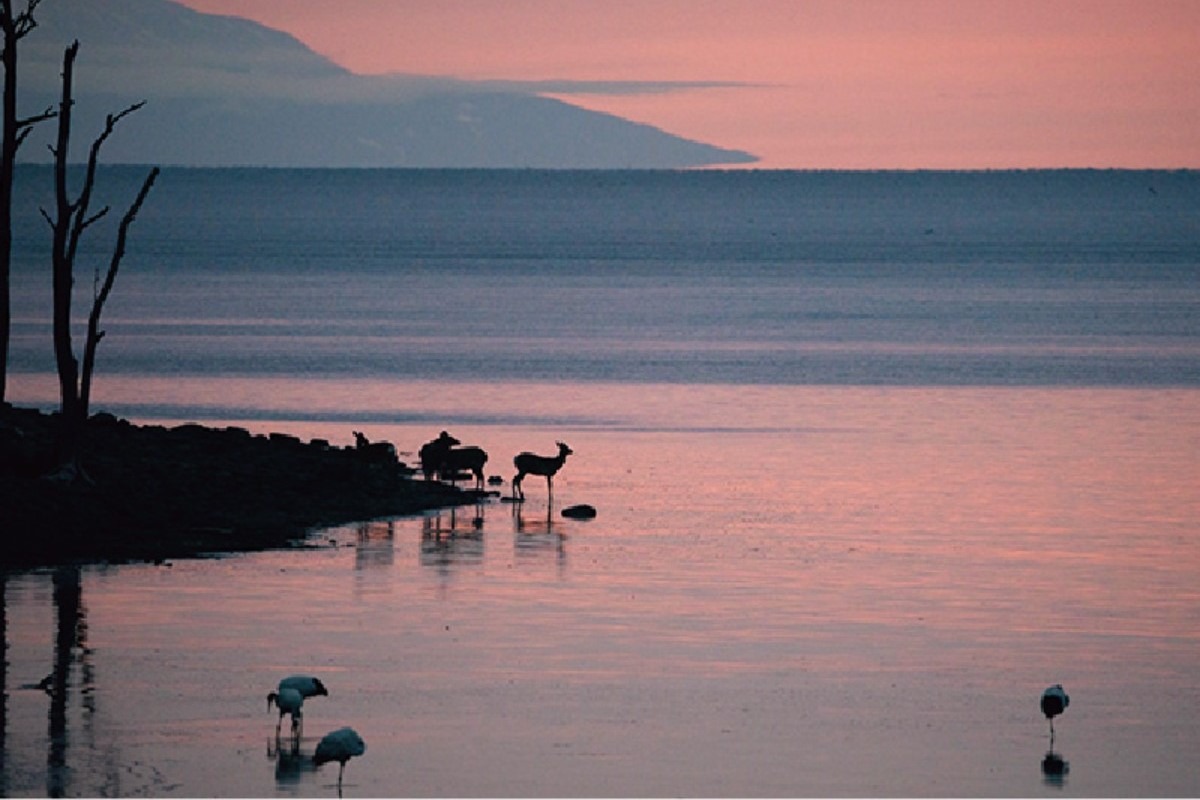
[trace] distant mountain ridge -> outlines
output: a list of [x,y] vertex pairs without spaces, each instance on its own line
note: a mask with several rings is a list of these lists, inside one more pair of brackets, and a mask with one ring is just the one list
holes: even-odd
[[[58,104],[63,50],[74,38],[82,43],[76,65],[72,160],[81,160],[106,116],[142,99],[149,101],[141,111],[125,120],[103,149],[104,162],[195,166],[380,167],[680,168],[754,162],[752,155],[685,139],[654,128],[523,91],[427,76],[358,76],[319,55],[288,34],[239,18],[199,13],[170,0],[45,0],[36,9],[37,28],[19,44],[20,112],[28,115]],[[54,124],[43,124],[20,151],[23,160],[46,161]]]

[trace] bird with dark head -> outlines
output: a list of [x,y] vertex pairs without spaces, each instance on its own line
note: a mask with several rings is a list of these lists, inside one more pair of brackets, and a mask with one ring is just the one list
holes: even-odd
[[285,714],[291,716],[291,735],[294,740],[298,740],[302,732],[303,720],[302,706],[306,698],[318,696],[328,696],[328,691],[322,682],[315,677],[304,675],[291,675],[280,680],[276,691],[269,693],[267,698],[269,711],[275,705],[280,713],[276,729],[276,737],[279,738],[281,732],[282,720]]
[[1056,684],[1044,690],[1040,704],[1042,711],[1050,723],[1051,740],[1053,743],[1054,733],[1053,718],[1063,713],[1068,706],[1070,701],[1061,684]]
[[281,692],[286,689],[292,689],[298,692],[302,697],[307,698],[317,696],[328,696],[328,691],[322,682],[317,678],[306,675],[292,675],[280,680],[277,692]]
[[314,766],[319,767],[328,761],[337,761],[339,765],[338,787],[340,792],[345,765],[352,757],[364,755],[366,748],[365,743],[360,735],[350,727],[343,727],[324,736],[317,745],[313,758]]

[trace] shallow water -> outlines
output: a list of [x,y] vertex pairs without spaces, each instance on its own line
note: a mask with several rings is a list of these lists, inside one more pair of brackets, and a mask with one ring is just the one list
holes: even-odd
[[[336,771],[307,760],[321,734],[349,723],[368,740],[367,754],[346,767],[346,796],[921,795],[1200,795],[1200,724],[1200,174],[1193,171],[1044,171],[981,173],[861,173],[213,170],[165,170],[141,214],[106,317],[92,406],[141,422],[233,424],[350,444],[355,429],[411,452],[444,429],[493,453],[488,472],[510,478],[512,454],[566,440],[575,451],[556,481],[553,509],[538,479],[526,481],[530,500],[314,533],[314,549],[155,565],[101,566],[5,577],[6,660],[0,795],[334,796]],[[18,170],[10,400],[50,410],[56,403],[45,256],[48,171]],[[285,673],[319,674],[332,694],[309,701],[299,756],[277,751],[265,696]],[[1046,775],[1049,729],[1037,706],[1043,688],[1060,681],[1073,697],[1053,744],[1069,772]],[[80,249],[76,312],[90,304],[88,270],[109,256],[103,221]],[[140,168],[102,169],[103,202],[123,208],[141,180]],[[556,512],[572,502],[596,505],[596,520],[565,521]]]
[[[1200,530],[1200,396],[1192,389],[885,388],[501,383],[487,385],[352,384],[360,407],[434,395],[454,434],[493,453],[488,472],[509,477],[509,457],[523,448],[549,453],[560,437],[576,451],[556,480],[552,510],[543,483],[528,478],[523,508],[504,503],[315,533],[315,549],[162,564],[96,567],[7,576],[4,594],[7,648],[4,795],[334,796],[336,765],[314,771],[306,759],[323,733],[349,723],[364,736],[369,750],[346,767],[345,796],[877,795],[1166,796],[1200,794]],[[322,676],[331,696],[308,700],[300,759],[278,755],[265,699],[279,677],[298,670]],[[1065,778],[1043,774],[1050,733],[1037,705],[1043,687],[1063,682],[1073,701],[1056,725],[1055,752],[1070,765]],[[245,425],[348,442],[355,423],[302,419]],[[373,425],[367,432],[411,450],[437,433],[420,414],[414,423]],[[557,509],[583,501],[600,509],[595,521],[564,520]],[[489,424],[485,411],[524,408],[528,423]],[[227,398],[239,388],[232,378],[209,388]],[[54,697],[35,687],[49,675]]]

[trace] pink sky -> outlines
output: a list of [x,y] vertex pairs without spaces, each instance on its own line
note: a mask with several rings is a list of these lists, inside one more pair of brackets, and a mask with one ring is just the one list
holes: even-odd
[[603,0],[182,0],[196,10],[246,17],[288,32],[351,71],[367,74],[396,72],[472,79],[731,82],[734,86],[649,93],[554,95],[572,103],[649,124],[684,137],[755,153],[765,168],[1200,167],[1200,2],[1182,0]]

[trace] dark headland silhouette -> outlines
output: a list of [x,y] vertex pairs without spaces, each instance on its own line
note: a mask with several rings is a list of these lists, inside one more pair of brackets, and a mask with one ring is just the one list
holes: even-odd
[[88,479],[69,482],[48,478],[54,467],[56,416],[0,404],[0,532],[3,536],[0,569],[76,562],[161,560],[210,553],[247,551],[295,545],[313,528],[475,502],[476,496],[440,482],[411,479],[414,471],[395,458],[384,459],[346,443],[306,442],[288,434],[253,435],[240,428],[216,428],[190,424],[176,426],[136,425],[103,412],[89,418],[80,460]]
[[[118,139],[106,145],[105,162],[194,166],[539,168],[678,168],[755,162],[752,155],[681,138],[658,129],[578,107],[503,83],[476,83],[424,76],[360,76],[345,70],[284,33],[244,19],[198,13],[170,0],[53,0],[37,7],[38,28],[22,42],[21,107],[33,114],[56,103],[63,48],[77,37],[85,45],[79,70],[86,78],[75,113],[80,137],[102,124],[106,113],[144,99],[148,103]],[[46,147],[34,136],[21,152],[23,160],[46,160]]]

